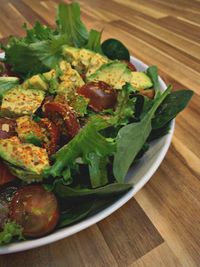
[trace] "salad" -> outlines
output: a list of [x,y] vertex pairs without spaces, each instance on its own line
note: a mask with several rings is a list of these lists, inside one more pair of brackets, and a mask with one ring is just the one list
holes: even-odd
[[140,159],[150,146],[151,141],[166,134],[170,127],[170,121],[186,106],[193,94],[192,90],[181,90],[172,92],[172,85],[168,86],[164,92],[159,91],[158,72],[156,66],[151,66],[144,72],[137,71],[135,67],[130,61],[130,55],[128,49],[119,41],[115,39],[108,39],[101,43],[102,33],[92,29],[88,32],[80,17],[80,8],[78,3],[60,4],[57,11],[56,28],[52,29],[37,22],[31,30],[24,25],[26,33],[25,37],[11,37],[6,45],[1,44],[1,48],[5,53],[5,57],[1,59],[0,72],[0,166],[1,170],[0,181],[0,246],[13,241],[39,237],[43,236],[55,230],[72,224],[98,211],[111,203],[134,185],[125,182],[125,178],[130,166]]

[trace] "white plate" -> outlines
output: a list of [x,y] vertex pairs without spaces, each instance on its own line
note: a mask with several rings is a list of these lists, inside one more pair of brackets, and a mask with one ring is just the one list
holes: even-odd
[[[150,148],[142,158],[135,166],[130,169],[126,179],[129,183],[134,183],[134,188],[127,192],[114,203],[108,207],[98,213],[71,226],[58,230],[47,236],[33,240],[20,242],[11,244],[6,246],[0,247],[0,254],[5,254],[22,251],[42,246],[59,240],[69,236],[78,232],[96,223],[105,218],[111,214],[122,206],[138,192],[149,180],[155,172],[161,163],[165,156],[167,152],[170,145],[174,129],[175,121],[174,123],[174,119],[171,124],[171,129],[168,134],[152,143]],[[148,66],[136,58],[131,57],[131,61],[136,67],[140,71],[144,71]],[[159,77],[160,88],[162,91],[166,89],[166,85],[163,80]]]

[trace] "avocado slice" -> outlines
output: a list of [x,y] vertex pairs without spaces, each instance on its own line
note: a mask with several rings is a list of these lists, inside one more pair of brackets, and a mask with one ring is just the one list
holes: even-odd
[[56,93],[60,94],[64,94],[64,95],[68,94],[72,91],[73,91],[78,87],[80,87],[85,84],[79,73],[74,69],[72,68],[70,64],[65,61],[61,61],[59,66],[62,73],[63,74],[59,77],[61,81],[61,82],[56,89]]
[[24,115],[30,115],[34,113],[40,106],[45,96],[45,92],[41,90],[29,89],[25,89],[21,87],[16,87],[6,92],[3,96],[1,108],[1,116],[8,117],[18,117]]
[[133,87],[139,91],[145,89],[151,88],[153,85],[153,84],[150,78],[143,72],[132,72],[131,75],[131,80],[130,82]]
[[17,124],[16,131],[20,140],[24,143],[29,143],[33,144],[37,146],[42,146],[42,144],[45,138],[45,136],[42,131],[38,124],[28,116],[23,116],[18,118],[17,118],[16,122]]
[[94,74],[90,75],[87,79],[87,81],[102,81],[110,85],[115,89],[122,89],[123,85],[125,85],[126,82],[130,82],[131,78],[131,72],[128,68],[127,65],[119,61],[114,61],[110,62],[101,66]]
[[88,49],[82,48],[81,49],[67,46],[66,45],[63,49],[63,54],[67,61],[80,73],[86,73],[86,76],[88,76],[95,72],[98,69],[104,64],[109,62],[109,59],[104,56],[94,52]]
[[15,77],[0,77],[0,99],[2,99],[4,93],[12,88],[17,86],[19,83],[19,78]]
[[[49,167],[49,161],[46,149],[35,146],[31,144],[22,144],[18,137],[11,137],[13,138],[5,139],[1,139],[0,142],[0,157],[8,163],[10,168],[14,175],[15,175],[19,178],[25,180],[26,182],[41,181],[43,178],[43,173],[44,169]],[[18,170],[22,170],[25,172],[29,173],[29,175],[20,175],[20,171]]]
[[27,89],[31,88],[32,89],[37,89],[45,91],[47,91],[49,87],[47,82],[45,82],[45,81],[41,74],[37,74],[39,75],[35,75],[25,81],[24,82],[22,85],[23,88]]

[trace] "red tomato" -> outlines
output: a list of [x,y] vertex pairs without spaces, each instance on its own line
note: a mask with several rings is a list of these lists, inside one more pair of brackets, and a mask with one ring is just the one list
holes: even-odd
[[4,118],[0,118],[0,139],[4,139],[9,138],[16,135],[15,126],[16,128],[16,123],[15,119]]
[[104,82],[100,81],[96,82],[90,82],[77,89],[77,93],[89,99],[89,106],[94,110],[97,112],[99,112],[105,109],[114,108],[117,100],[117,95],[115,91],[111,86]]
[[54,194],[46,191],[42,186],[38,185],[29,185],[21,188],[17,191],[12,200],[10,204],[10,209],[9,216],[10,214],[10,219],[15,221],[23,227],[23,232],[25,236],[34,237],[39,237],[44,235],[52,231],[55,227],[58,221],[59,217],[59,212],[57,200]]
[[12,174],[7,166],[2,162],[0,162],[0,186],[10,182],[16,179],[16,177]]
[[54,121],[55,116],[56,114],[60,115],[60,116],[65,123],[66,128],[68,136],[71,138],[72,138],[78,133],[80,129],[80,125],[76,117],[74,112],[70,106],[66,103],[60,103],[52,101],[52,102],[45,103],[43,107],[44,107],[44,115],[52,120],[58,126],[56,127],[60,127],[60,126],[56,120]]
[[57,148],[60,136],[60,133],[58,127],[52,122],[48,119],[46,118],[44,118],[40,120],[39,125],[45,130],[47,137],[48,135],[49,142],[46,143],[45,146],[47,150],[49,155],[55,153]]

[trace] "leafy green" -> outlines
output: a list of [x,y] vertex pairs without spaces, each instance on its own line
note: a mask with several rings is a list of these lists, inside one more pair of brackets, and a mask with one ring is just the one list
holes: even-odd
[[116,143],[117,141],[117,150],[114,156],[113,171],[115,177],[118,182],[123,182],[126,174],[130,166],[140,150],[141,150],[150,133],[152,129],[151,122],[156,110],[162,102],[171,91],[171,86],[169,86],[165,92],[158,98],[155,101],[152,107],[141,120],[141,121],[136,123],[132,123],[121,128],[118,133]]
[[158,109],[152,121],[152,125],[153,129],[157,129],[163,127],[163,126],[174,118],[176,117],[176,115],[184,109],[190,100],[193,94],[193,91],[191,90],[178,90],[180,91],[171,92],[173,93],[169,94]]
[[44,72],[51,69],[55,67],[55,66],[61,58],[62,45],[66,44],[65,36],[55,36],[48,40],[40,41],[30,44],[25,42],[21,39],[13,38],[6,47],[4,47],[6,62],[12,66],[12,70],[22,75],[27,76],[27,74],[32,75],[40,72]]
[[79,47],[83,47],[86,43],[88,39],[88,32],[80,17],[80,6],[78,3],[74,2],[70,4],[65,4],[61,3],[58,7],[57,18],[57,22],[58,30],[60,33],[65,35],[67,39],[67,44],[72,46]]
[[146,71],[146,73],[152,81],[153,83],[153,85],[154,89],[158,90],[159,88],[158,74],[158,70],[157,66],[150,66]]
[[117,196],[112,196],[101,198],[94,198],[84,199],[84,201],[80,201],[80,199],[77,201],[78,205],[76,204],[73,205],[69,208],[61,213],[60,219],[58,225],[59,228],[70,225],[83,219],[89,216],[94,214],[110,205],[119,198],[118,194]]
[[0,232],[0,245],[4,245],[9,243],[14,239],[20,240],[24,239],[22,233],[23,230],[22,227],[14,222],[7,222],[4,226],[4,228],[2,232]]
[[45,25],[42,25],[40,22],[36,21],[35,26],[34,24],[33,28],[28,29],[27,25],[25,24],[24,23],[24,28],[26,31],[26,35],[23,39],[24,42],[30,44],[38,41],[42,41],[51,39],[55,34],[55,31],[54,31],[50,28]]
[[51,176],[56,177],[62,176],[62,171],[67,168],[74,164],[77,158],[82,158],[84,162],[87,162],[87,158],[90,153],[93,152],[102,157],[108,156],[113,154],[115,150],[115,144],[113,139],[104,137],[98,132],[101,130],[109,126],[108,122],[99,116],[93,116],[86,125],[69,143],[61,148],[53,157],[54,163],[50,169],[46,170],[46,174]]
[[107,157],[101,157],[98,155],[94,153],[90,153],[87,157],[87,158],[89,165],[89,171],[92,188],[94,188],[106,185],[108,182],[107,165],[108,161]]
[[91,29],[89,33],[88,41],[86,45],[85,44],[85,48],[86,48],[101,54],[104,52],[102,52],[101,43],[101,38],[102,32],[99,32],[93,29]]
[[125,60],[129,61],[130,59],[130,55],[128,50],[124,45],[123,43],[116,39],[108,39],[104,41],[101,46],[102,48],[103,53],[109,58],[113,60],[117,59],[120,60]]
[[129,190],[133,185],[125,183],[117,183],[109,184],[105,186],[93,189],[85,188],[74,188],[67,186],[62,183],[62,181],[58,181],[60,182],[56,183],[55,190],[54,190],[57,195],[62,198],[69,198],[86,197],[90,196],[103,197],[107,196],[116,195],[124,192]]
[[0,77],[0,99],[2,99],[4,93],[14,87],[18,85],[19,85],[19,78],[15,77]]
[[119,92],[118,94],[117,103],[116,109],[114,114],[117,119],[118,123],[122,125],[126,125],[129,121],[130,118],[133,117],[135,104],[136,100],[135,98],[131,97],[131,93],[132,95],[134,92],[134,88],[128,83],[126,83]]

